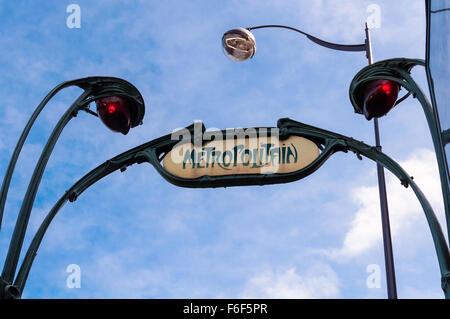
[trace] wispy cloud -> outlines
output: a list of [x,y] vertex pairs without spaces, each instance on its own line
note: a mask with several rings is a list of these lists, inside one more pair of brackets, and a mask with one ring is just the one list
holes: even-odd
[[[349,228],[346,233],[341,247],[330,249],[327,253],[332,259],[347,258],[354,258],[359,255],[366,254],[373,248],[381,242],[381,222],[378,190],[378,186],[362,186],[352,190],[352,197],[359,207]],[[418,204],[418,200],[410,189],[406,190],[393,175],[389,174],[387,180],[388,197],[391,225],[391,230],[394,236],[393,240],[402,240],[402,236],[405,232],[409,232],[414,227],[418,220],[422,221],[425,217],[423,212]],[[435,153],[427,149],[416,149],[408,159],[399,163],[408,172],[414,172],[414,179],[423,190],[442,221],[444,221],[442,201],[442,194],[440,190],[440,184],[436,160]]]
[[317,264],[303,274],[299,274],[295,267],[288,267],[276,269],[275,270],[268,267],[250,278],[247,282],[243,292],[241,294],[241,298],[267,298],[290,299],[333,298],[339,297],[339,282],[338,277],[334,270],[329,265],[323,264]]

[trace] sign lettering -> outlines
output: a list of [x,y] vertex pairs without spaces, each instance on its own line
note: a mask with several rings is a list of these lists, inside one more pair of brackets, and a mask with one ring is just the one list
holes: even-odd
[[214,176],[252,174],[279,174],[297,171],[311,164],[319,155],[319,149],[315,143],[303,137],[292,136],[284,140],[280,140],[276,137],[260,137],[240,138],[207,142],[202,146],[196,147],[190,142],[175,146],[163,159],[163,166],[170,173],[182,178],[195,178],[207,175]]

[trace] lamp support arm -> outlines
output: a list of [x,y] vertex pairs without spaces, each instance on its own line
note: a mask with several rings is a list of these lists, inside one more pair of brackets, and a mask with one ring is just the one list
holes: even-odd
[[331,49],[335,50],[344,51],[366,51],[366,43],[362,44],[350,45],[338,44],[322,40],[305,32],[295,28],[287,26],[281,25],[263,25],[261,26],[249,27],[245,29],[250,31],[252,30],[266,28],[282,28],[291,30],[299,33],[306,36],[310,40],[321,46]]

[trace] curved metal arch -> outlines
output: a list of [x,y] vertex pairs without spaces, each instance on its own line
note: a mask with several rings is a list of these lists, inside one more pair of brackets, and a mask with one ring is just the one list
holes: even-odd
[[425,61],[420,59],[399,58],[395,58],[377,62],[362,69],[355,75],[350,85],[349,92],[350,100],[354,108],[356,113],[362,113],[363,101],[363,95],[365,84],[373,80],[382,79],[387,79],[397,83],[408,90],[408,94],[412,94],[414,98],[417,98],[421,105],[425,115],[432,139],[439,168],[439,172],[444,203],[448,234],[450,237],[450,183],[449,178],[450,178],[447,160],[445,156],[443,139],[439,124],[436,119],[434,110],[427,97],[420,87],[414,80],[410,74],[412,68],[417,65],[426,66]]
[[[351,151],[360,157],[362,155],[381,164],[398,178],[405,187],[411,186],[422,207],[432,234],[433,241],[437,255],[442,281],[442,287],[446,297],[450,298],[448,283],[450,276],[450,254],[438,220],[429,202],[411,177],[392,159],[374,147],[348,137],[285,118],[277,121],[282,134],[301,136],[326,145],[323,153],[329,152],[316,164],[319,168],[331,154],[340,151],[346,152]],[[44,220],[34,237],[28,249],[14,284],[22,292],[24,288],[28,275],[40,244],[51,222],[58,212],[67,201],[73,202],[84,191],[99,180],[117,170],[123,171],[130,165],[147,162],[153,165],[162,176],[170,182],[182,187],[196,187],[189,184],[180,185],[165,176],[164,169],[160,163],[160,155],[170,150],[179,140],[171,140],[171,135],[166,135],[159,138],[129,150],[107,161],[87,174],[71,187],[58,201]],[[270,184],[278,181],[267,176],[261,180],[262,184]],[[207,182],[216,179],[218,177],[208,177]],[[192,132],[193,126],[187,128]],[[297,179],[303,178],[300,174]],[[207,187],[220,187],[216,185]],[[220,186],[226,186],[226,182]],[[240,178],[236,180],[243,182]]]
[[362,44],[348,45],[342,44],[338,44],[322,40],[305,32],[295,28],[287,26],[281,25],[263,25],[261,26],[249,27],[245,29],[250,31],[252,30],[264,28],[282,28],[292,30],[304,35],[309,39],[319,45],[330,49],[342,51],[351,51],[355,52],[362,51],[367,51],[367,43]]
[[17,219],[5,261],[1,277],[4,282],[10,283],[13,281],[22,247],[29,219],[38,188],[48,161],[55,145],[64,128],[72,118],[76,116],[78,111],[83,110],[90,102],[108,94],[126,95],[130,98],[132,109],[135,109],[134,116],[139,120],[134,124],[137,125],[142,121],[144,105],[142,97],[137,89],[130,83],[122,79],[111,77],[88,77],[80,79],[64,82],[53,89],[38,106],[25,127],[13,153],[8,169],[2,184],[0,199],[0,221],[2,215],[7,196],[11,178],[18,158],[27,136],[37,117],[48,102],[54,95],[64,88],[72,86],[78,86],[84,90],[74,103],[67,109],[54,128],[42,151],[34,170],[22,203]]
[[367,66],[360,70],[354,77],[350,85],[349,92],[350,100],[355,110],[355,113],[363,114],[363,94],[366,83],[375,80],[383,79],[392,81],[403,87],[410,92],[414,93],[415,85],[411,82],[409,77],[405,77],[406,74],[409,74],[412,68],[417,65],[425,66],[424,60],[416,59],[397,58],[393,59],[383,60]]
[[[120,78],[108,77],[87,77],[63,82],[55,87],[47,94],[34,111],[27,123],[16,145],[10,160],[7,170],[3,179],[0,194],[0,229],[9,187],[11,180],[19,155],[31,129],[40,113],[55,95],[62,90],[69,87],[76,86],[98,96],[95,98],[100,98],[108,95],[101,95],[105,93],[104,87],[111,87],[113,84],[116,92],[121,92],[125,93],[130,92],[125,96],[133,100],[136,116],[140,121],[135,120],[133,124],[135,126],[142,123],[142,119],[144,115],[144,104],[143,99],[138,90],[130,83]],[[88,104],[95,99],[90,99]]]

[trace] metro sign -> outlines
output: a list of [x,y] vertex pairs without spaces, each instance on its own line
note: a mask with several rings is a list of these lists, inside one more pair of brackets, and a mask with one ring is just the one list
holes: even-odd
[[197,148],[190,142],[175,146],[163,159],[163,166],[169,173],[182,178],[197,178],[203,176],[245,175],[252,174],[278,174],[295,172],[302,169],[312,163],[320,154],[319,149],[315,143],[305,138],[297,136],[291,136],[286,139],[280,140],[278,136],[257,136],[259,137],[238,138],[230,140],[225,139],[211,141]]

